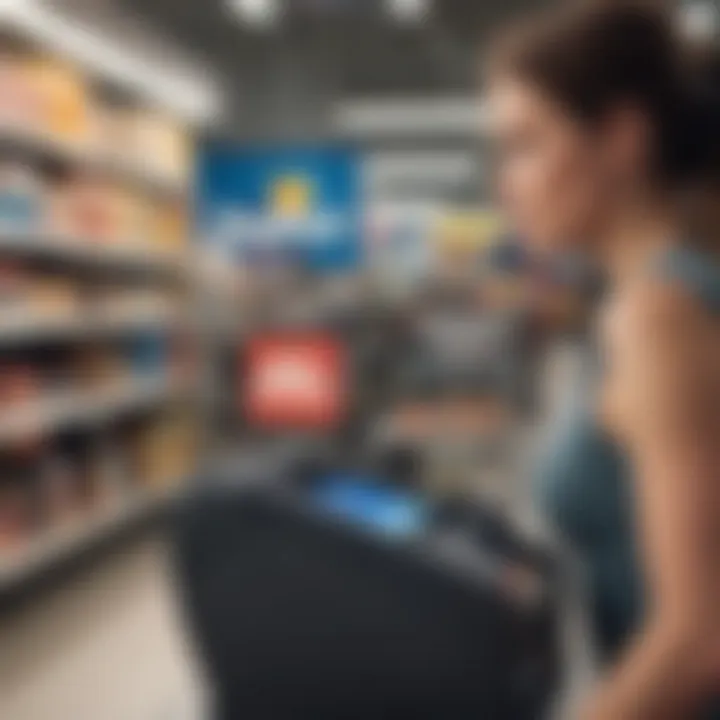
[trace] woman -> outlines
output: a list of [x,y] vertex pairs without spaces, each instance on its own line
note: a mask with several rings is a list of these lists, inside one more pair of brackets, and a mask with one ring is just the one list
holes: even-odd
[[718,230],[688,234],[688,205],[720,187],[720,112],[706,73],[697,68],[662,10],[633,0],[608,0],[547,11],[504,39],[493,54],[488,77],[489,104],[498,150],[498,180],[501,196],[520,233],[542,251],[585,250],[605,269],[609,285],[598,326],[599,360],[592,389],[578,398],[579,408],[543,472],[544,497],[556,523],[586,563],[593,597],[593,617],[599,645],[609,666],[603,681],[580,715],[585,720],[689,720],[696,717],[720,717],[720,271],[707,247],[720,246]]

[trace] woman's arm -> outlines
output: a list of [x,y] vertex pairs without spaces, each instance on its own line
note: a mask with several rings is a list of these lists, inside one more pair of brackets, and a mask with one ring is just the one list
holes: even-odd
[[651,286],[633,294],[616,316],[611,362],[616,391],[618,428],[632,459],[639,540],[648,595],[644,627],[588,705],[582,720],[690,720],[720,686],[720,436],[719,357],[717,347],[717,330],[692,299],[668,286]]

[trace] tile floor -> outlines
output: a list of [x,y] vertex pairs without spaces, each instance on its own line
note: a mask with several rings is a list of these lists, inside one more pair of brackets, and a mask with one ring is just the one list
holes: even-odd
[[203,717],[200,688],[189,654],[184,646],[180,621],[167,571],[167,549],[161,538],[146,538],[88,569],[57,590],[0,621],[0,718],[7,720],[198,720]]

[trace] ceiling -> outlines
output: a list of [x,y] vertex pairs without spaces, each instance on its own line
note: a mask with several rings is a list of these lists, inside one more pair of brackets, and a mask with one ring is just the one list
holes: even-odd
[[[212,128],[212,133],[245,142],[258,140],[291,142],[343,137],[334,125],[333,114],[343,100],[363,98],[400,100],[472,98],[477,95],[477,71],[483,39],[501,22],[545,0],[434,0],[433,11],[427,21],[417,26],[402,26],[382,13],[381,0],[287,0],[288,11],[280,26],[266,32],[246,27],[229,11],[224,0],[50,0],[83,17],[104,15],[104,25],[114,27],[120,39],[162,37],[212,73],[222,85],[226,108],[223,125]],[[354,136],[352,142],[363,144],[376,154],[384,171],[380,180],[374,179],[374,194],[385,198],[475,201],[483,176],[476,136],[414,136],[411,131],[384,138],[381,133],[366,138]],[[418,161],[427,167],[428,160],[411,158],[409,171],[403,174],[397,170],[397,152],[439,152],[446,166],[458,169],[447,174],[415,171]],[[161,51],[169,64],[176,64],[172,54]],[[401,169],[407,161],[402,155],[398,163]],[[475,165],[469,169],[463,155]]]
[[[210,69],[223,85],[230,109],[228,125],[239,121],[245,134],[261,134],[274,124],[267,120],[292,116],[300,134],[306,135],[323,123],[318,109],[343,98],[458,97],[476,95],[478,64],[484,42],[498,25],[548,0],[433,0],[429,20],[413,28],[392,21],[382,10],[383,0],[284,0],[288,10],[279,27],[266,31],[247,28],[228,8],[228,0],[46,0],[73,10],[78,16],[102,13],[132,22],[137,30],[167,39]],[[118,33],[123,41],[129,35],[124,24]],[[169,64],[175,62],[169,52],[161,51]],[[280,135],[293,129],[281,124]]]
[[322,75],[340,95],[447,93],[469,90],[474,82],[474,62],[481,39],[500,19],[532,4],[532,0],[436,0],[430,20],[415,28],[403,27],[389,20],[382,11],[379,0],[290,0],[286,6],[291,7],[280,28],[267,32],[247,30],[233,17],[222,0],[118,0],[121,5],[208,58],[226,74],[242,78],[253,65],[273,65],[279,55]]
[[[229,11],[225,0],[45,0],[113,30],[119,41],[152,49],[160,62],[176,68],[189,62],[193,72],[204,71],[220,84],[225,107],[223,122],[212,127],[211,134],[245,142],[260,141],[287,142],[344,138],[333,117],[343,101],[373,98],[373,102],[426,99],[440,116],[452,118],[454,110],[439,108],[441,102],[477,97],[478,65],[484,43],[498,25],[548,0],[433,0],[433,10],[427,21],[415,27],[399,25],[382,12],[381,0],[285,0],[288,12],[278,27],[265,31],[248,28]],[[378,196],[406,199],[431,198],[473,203],[486,181],[482,147],[469,119],[469,132],[416,136],[403,121],[401,133],[352,136],[352,141],[363,145],[378,158],[380,170],[373,182]],[[397,152],[424,153],[440,152],[446,166],[460,169],[443,177],[426,157],[397,157]],[[466,169],[465,159],[473,160],[475,171]],[[418,162],[425,166],[424,174],[416,170]],[[404,175],[397,168],[410,167]]]
[[[174,45],[212,73],[222,86],[227,108],[225,130],[243,137],[325,136],[331,104],[346,98],[451,97],[475,95],[481,43],[498,23],[545,0],[434,0],[428,20],[416,26],[404,26],[390,19],[381,7],[384,0],[285,0],[287,11],[279,27],[266,31],[246,27],[228,8],[227,0],[43,0],[78,16],[110,27],[124,44],[139,37],[170,65],[179,65],[169,47]],[[166,43],[145,38],[162,38]]]

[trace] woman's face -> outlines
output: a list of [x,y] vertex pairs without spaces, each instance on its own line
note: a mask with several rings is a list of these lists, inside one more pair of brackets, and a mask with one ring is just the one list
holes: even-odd
[[553,102],[528,85],[511,79],[498,79],[491,84],[489,96],[490,130],[497,154],[496,179],[501,202],[518,232],[541,251],[555,251],[592,243],[597,236],[617,192],[604,138],[570,117],[559,104]]

